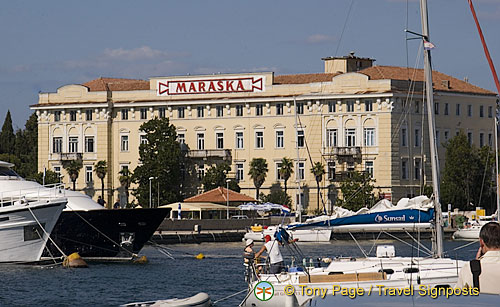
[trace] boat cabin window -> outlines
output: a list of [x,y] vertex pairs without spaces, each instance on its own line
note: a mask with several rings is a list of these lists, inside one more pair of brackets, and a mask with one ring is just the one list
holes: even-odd
[[19,177],[19,176],[16,172],[9,168],[5,167],[0,167],[0,176],[8,176]]

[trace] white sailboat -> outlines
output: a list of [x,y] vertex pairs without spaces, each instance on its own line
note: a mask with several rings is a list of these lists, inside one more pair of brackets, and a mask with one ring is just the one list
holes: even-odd
[[[326,295],[333,295],[333,285],[343,288],[362,288],[366,290],[381,284],[386,287],[399,288],[426,286],[430,288],[435,287],[453,287],[458,278],[459,268],[463,266],[465,262],[443,257],[443,239],[441,206],[439,200],[439,184],[438,163],[435,136],[435,127],[432,79],[432,71],[430,50],[425,50],[425,66],[426,94],[431,155],[432,177],[434,196],[433,200],[435,212],[435,236],[430,257],[395,257],[394,247],[377,247],[377,257],[337,259],[333,261],[325,268],[315,268],[309,267],[292,270],[278,274],[262,274],[253,282],[249,284],[249,293],[240,306],[300,306],[312,297],[300,289],[304,286],[313,287],[326,290]],[[262,301],[252,294],[258,283],[263,281],[272,285],[274,292],[272,299],[266,301]],[[427,14],[427,0],[420,0],[423,42],[429,42],[429,36]]]
[[46,189],[34,191],[30,189],[26,190],[19,189],[11,190],[8,183],[13,180],[18,180],[19,176],[10,168],[14,165],[0,160],[0,263],[22,263],[39,261],[46,246],[47,240],[55,225],[63,209],[67,203],[67,199],[61,194],[59,189]]

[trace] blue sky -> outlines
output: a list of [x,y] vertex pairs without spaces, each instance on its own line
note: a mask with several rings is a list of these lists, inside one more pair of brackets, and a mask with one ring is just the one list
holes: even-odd
[[[377,65],[416,66],[419,43],[415,40],[408,42],[408,58],[404,29],[421,32],[419,2],[415,0],[263,0],[204,0],[177,1],[157,0],[133,1],[122,0],[52,1],[3,1],[0,11],[0,36],[2,44],[0,51],[0,123],[3,122],[7,109],[11,110],[15,127],[22,127],[31,113],[29,105],[37,103],[38,92],[53,92],[62,85],[85,82],[100,77],[119,77],[145,79],[153,76],[270,71],[280,74],[323,72],[322,57],[345,55],[354,50],[358,56],[375,58]],[[467,0],[429,0],[430,39],[437,47],[433,52],[434,69],[461,79],[467,77],[471,83],[491,90],[495,88],[468,5]],[[500,42],[498,34],[500,27],[500,0],[475,0],[474,3],[495,65],[500,71]]]

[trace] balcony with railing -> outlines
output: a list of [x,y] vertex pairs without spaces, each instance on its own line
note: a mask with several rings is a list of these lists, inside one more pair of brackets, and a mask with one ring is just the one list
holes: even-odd
[[209,149],[205,150],[190,150],[186,153],[188,158],[197,159],[217,159],[230,160],[231,158],[231,150],[227,149]]
[[73,160],[82,160],[83,158],[83,154],[81,153],[52,153],[49,155],[49,159],[52,160],[68,161]]

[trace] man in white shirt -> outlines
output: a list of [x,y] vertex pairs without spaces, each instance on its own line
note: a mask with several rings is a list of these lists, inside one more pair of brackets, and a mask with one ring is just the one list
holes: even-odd
[[[496,294],[500,294],[500,224],[493,222],[489,222],[481,228],[479,237],[480,247],[476,256],[477,260],[467,264],[461,269],[456,286],[458,288],[471,287],[475,287],[479,288],[480,293]],[[477,271],[474,275],[473,271]]]
[[265,243],[260,250],[256,253],[255,258],[261,257],[262,252],[267,251],[268,256],[270,265],[270,274],[276,274],[281,272],[284,267],[283,260],[279,247],[279,242],[276,240],[271,240],[271,235],[265,235]]

